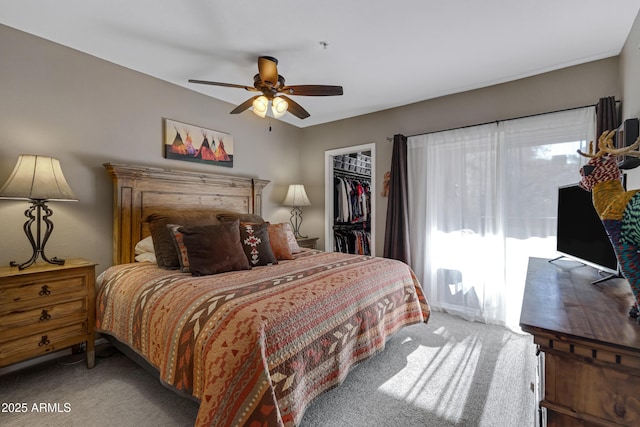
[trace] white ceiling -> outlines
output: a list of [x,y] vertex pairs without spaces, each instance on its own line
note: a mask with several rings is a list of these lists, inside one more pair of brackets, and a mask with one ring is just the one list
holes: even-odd
[[[640,0],[400,0],[396,1],[292,0],[174,0],[0,0],[0,23],[28,32],[123,66],[237,105],[254,94],[241,89],[190,84],[187,79],[210,80],[252,86],[259,55],[271,55],[279,60],[278,70],[290,85],[311,84],[343,85],[345,95],[332,97],[294,97],[312,116],[302,121],[288,113],[282,120],[301,128],[504,82],[619,54],[640,8]],[[329,42],[325,50],[320,41]]]

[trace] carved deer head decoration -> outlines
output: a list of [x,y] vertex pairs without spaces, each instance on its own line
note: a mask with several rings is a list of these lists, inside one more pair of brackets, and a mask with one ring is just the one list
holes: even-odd
[[577,152],[591,160],[579,170],[582,177],[580,185],[583,189],[592,192],[594,207],[604,226],[616,254],[622,273],[628,281],[635,299],[629,315],[639,319],[640,293],[640,190],[624,191],[621,180],[621,173],[618,167],[617,156],[622,155],[640,157],[640,151],[636,150],[640,143],[640,137],[631,145],[627,147],[616,149],[613,142],[614,131],[606,131],[598,138],[598,152],[593,153],[593,143],[590,144],[589,153]]
[[589,146],[589,154],[578,150],[578,154],[590,158],[589,162],[581,168],[580,172],[583,177],[579,185],[586,190],[591,191],[596,184],[602,182],[610,180],[619,180],[621,177],[621,173],[617,165],[617,160],[616,156],[622,155],[640,157],[640,152],[636,150],[640,143],[640,138],[631,145],[627,147],[616,149],[613,143],[613,137],[616,131],[606,131],[599,137],[598,144],[598,152],[593,155],[593,141]]

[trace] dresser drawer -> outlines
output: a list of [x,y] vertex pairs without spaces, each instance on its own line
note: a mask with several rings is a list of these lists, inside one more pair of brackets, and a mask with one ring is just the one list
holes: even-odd
[[11,341],[5,342],[0,345],[0,367],[9,364],[25,359],[42,355],[74,345],[87,340],[88,339],[87,322],[76,324],[56,329],[48,330],[43,330],[34,335],[28,336]]
[[88,314],[86,298],[83,298],[53,305],[45,305],[22,310],[12,310],[6,313],[0,312],[0,342],[11,340],[33,334],[44,329],[52,329],[75,323],[79,323],[86,319]]
[[[571,425],[560,414],[576,417],[571,421],[578,422],[574,419],[593,420],[593,425],[637,426],[640,419],[640,406],[637,399],[637,391],[640,386],[640,373],[637,369],[626,367],[621,363],[607,363],[605,357],[606,349],[599,349],[592,358],[575,357],[576,352],[567,354],[560,352],[556,354],[548,350],[545,354],[545,398],[540,404],[549,410],[548,426]],[[619,354],[618,357],[621,362],[630,357],[626,354]],[[574,350],[580,345],[575,343]]]
[[39,280],[30,280],[26,277],[7,283],[0,282],[0,314],[9,303],[13,308],[25,306],[33,306],[34,304],[47,303],[41,301],[55,301],[61,299],[67,299],[74,296],[84,296],[88,294],[86,280],[84,275],[77,275],[58,278],[46,278]]

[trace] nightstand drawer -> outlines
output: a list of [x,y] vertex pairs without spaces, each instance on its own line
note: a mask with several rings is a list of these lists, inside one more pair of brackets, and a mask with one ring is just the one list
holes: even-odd
[[47,305],[31,308],[24,310],[12,310],[6,313],[0,313],[0,342],[18,338],[33,334],[44,329],[52,329],[75,323],[79,323],[86,319],[88,314],[87,303],[86,298],[52,305]]
[[46,304],[61,298],[67,299],[75,295],[80,296],[87,295],[87,284],[84,275],[59,278],[51,278],[39,280],[29,280],[28,276],[17,279],[10,284],[0,287],[0,307],[10,304],[15,308],[22,306],[32,306],[42,301]]
[[84,343],[86,347],[86,360],[88,369],[95,365],[94,319],[95,315],[95,264],[80,258],[66,260],[63,265],[44,263],[37,263],[23,270],[16,267],[0,267],[0,368],[8,365]]
[[49,330],[44,330],[38,334],[7,342],[0,346],[0,366],[33,357],[42,355],[65,348],[78,343],[80,337],[84,336],[87,340],[87,323],[81,323],[57,329]]

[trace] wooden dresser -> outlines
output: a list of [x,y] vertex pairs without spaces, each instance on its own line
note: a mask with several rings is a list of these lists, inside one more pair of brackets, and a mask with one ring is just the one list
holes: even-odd
[[595,285],[591,283],[601,277],[595,269],[570,260],[549,261],[544,259],[530,258],[520,321],[521,329],[532,334],[538,347],[540,366],[540,420],[542,425],[557,426],[640,426],[640,326],[626,314],[633,300],[629,286],[624,279],[613,279]]
[[61,266],[44,263],[39,263],[20,271],[17,267],[0,267],[0,367],[70,347],[86,343],[86,361],[89,369],[95,365],[94,341],[95,295],[95,264],[82,259],[69,259]]

